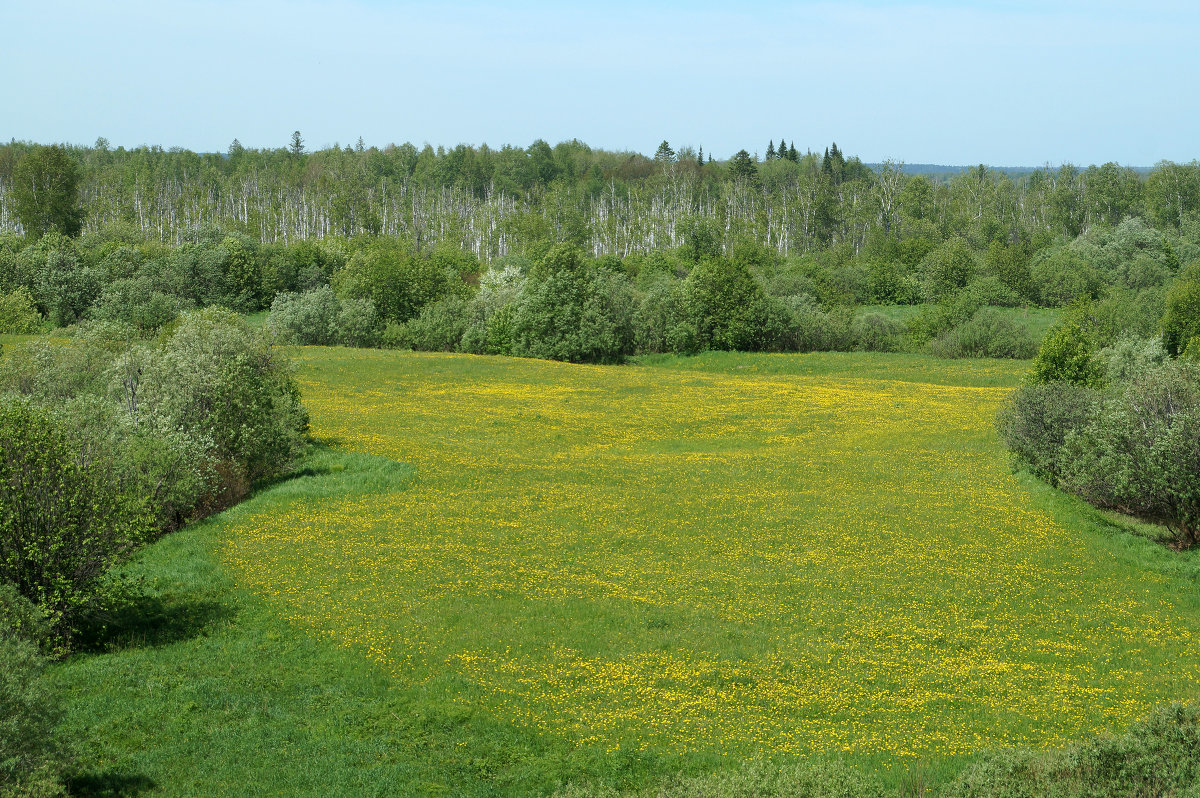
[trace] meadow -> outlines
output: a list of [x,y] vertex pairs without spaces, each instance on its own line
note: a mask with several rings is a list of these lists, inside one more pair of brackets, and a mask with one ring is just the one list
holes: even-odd
[[582,366],[535,360],[321,348],[292,350],[317,446],[305,470],[213,520],[175,534],[146,551],[130,570],[146,579],[153,611],[108,642],[57,667],[54,677],[69,700],[68,731],[82,742],[80,788],[173,794],[239,794],[251,787],[286,794],[543,794],[565,781],[596,779],[621,786],[649,785],[675,771],[703,772],[746,758],[841,757],[894,776],[919,765],[942,777],[981,750],[1013,745],[1052,747],[1094,732],[1121,729],[1159,703],[1194,697],[1200,668],[1195,559],[1165,550],[1112,519],[1011,470],[993,427],[995,413],[1027,366],[1013,361],[940,361],[917,355],[854,354],[657,356],[623,367]]

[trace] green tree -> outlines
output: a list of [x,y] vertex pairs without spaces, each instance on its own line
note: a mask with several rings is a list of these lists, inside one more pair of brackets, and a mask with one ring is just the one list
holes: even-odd
[[758,172],[757,166],[754,160],[746,150],[742,149],[737,152],[731,159],[729,163],[729,169],[731,174],[735,180],[744,180],[750,182],[757,182]]
[[1081,325],[1072,320],[1054,328],[1046,336],[1033,365],[1032,381],[1039,384],[1062,382],[1091,387],[1098,387],[1103,381],[1103,369],[1093,356],[1096,351],[1095,343]]
[[49,232],[57,232],[70,237],[76,236],[81,232],[85,213],[80,204],[79,187],[81,176],[80,167],[65,148],[57,145],[39,147],[22,157],[13,173],[11,191],[15,215],[28,237],[36,239]]
[[1162,320],[1164,345],[1171,356],[1177,356],[1188,350],[1192,340],[1200,336],[1200,266],[1193,265],[1177,280],[1168,293],[1166,299],[1166,311]]
[[654,160],[662,164],[667,164],[674,163],[676,159],[676,154],[667,141],[663,140],[658,147],[654,156]]
[[68,431],[24,400],[7,400],[0,404],[0,581],[8,582],[43,611],[64,643],[82,616],[96,608],[101,596],[99,581],[106,571],[141,543],[146,531],[145,519],[129,518],[129,507],[94,465],[86,464],[68,440]]
[[303,154],[304,150],[304,141],[299,130],[295,130],[292,135],[289,149],[292,155],[297,157]]
[[743,259],[714,258],[703,261],[692,270],[685,282],[687,300],[698,330],[700,347],[721,350],[756,351],[771,348],[776,344],[780,331],[774,323],[768,298]]

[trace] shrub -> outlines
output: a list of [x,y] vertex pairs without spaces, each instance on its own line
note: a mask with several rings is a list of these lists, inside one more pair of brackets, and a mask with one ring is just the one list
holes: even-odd
[[42,325],[42,318],[34,305],[33,299],[26,287],[20,286],[10,292],[0,297],[0,333],[7,334],[32,334],[38,332]]
[[261,332],[252,331],[238,315],[214,308],[182,315],[179,325],[161,349],[148,355],[141,382],[142,407],[197,439],[209,441],[209,451],[217,459],[229,499],[240,498],[254,481],[284,474],[304,448],[307,417],[301,405],[298,390],[280,353]]
[[337,343],[343,346],[360,347],[369,347],[379,344],[381,332],[380,320],[371,299],[348,299],[342,300],[335,324],[335,338]]
[[726,259],[711,259],[703,262],[692,270],[685,282],[686,297],[690,314],[697,327],[701,348],[722,350],[753,351],[776,348],[781,331],[778,327],[778,318],[773,319],[771,307],[766,295],[746,265],[741,261]]
[[782,348],[803,352],[820,351],[848,351],[854,347],[854,338],[852,330],[853,314],[849,308],[838,308],[828,311],[823,310],[812,297],[808,296],[786,297],[782,302],[786,317]]
[[929,343],[928,350],[936,357],[955,358],[970,357],[1013,358],[1024,359],[1033,357],[1038,348],[1029,331],[998,311],[990,308],[983,308],[976,312],[971,318],[949,330]]
[[1099,393],[1087,387],[1065,382],[1025,385],[1014,392],[998,416],[998,429],[1005,444],[1021,463],[1027,466],[1033,473],[1052,484],[1057,484],[1068,465],[1064,459],[1063,446],[1068,435],[1086,426],[1091,420],[1100,399]]
[[1192,338],[1200,336],[1200,265],[1192,268],[1174,284],[1167,295],[1165,313],[1162,320],[1164,342],[1168,352],[1174,356],[1184,352]]
[[1095,798],[1134,796],[1195,796],[1200,778],[1200,711],[1194,706],[1175,704],[1157,710],[1121,736],[1100,736],[1056,751],[1010,750],[985,755],[976,763],[968,767],[946,791],[947,798]]
[[1122,333],[1113,344],[1098,351],[1094,357],[1103,368],[1105,378],[1109,383],[1130,381],[1160,366],[1167,358],[1167,353],[1160,338],[1143,338],[1131,333]]
[[780,767],[763,762],[748,762],[738,768],[696,777],[677,777],[661,787],[623,793],[603,785],[588,786],[569,785],[554,792],[554,798],[621,798],[626,795],[641,798],[883,798],[886,794],[881,780],[837,761],[814,759]]
[[1102,368],[1093,357],[1096,347],[1092,339],[1077,322],[1069,321],[1055,327],[1046,334],[1034,363],[1032,377],[1035,382],[1044,383],[1059,381],[1095,387],[1100,384],[1103,376]]
[[158,290],[151,279],[145,276],[114,280],[105,287],[91,313],[91,318],[99,321],[124,323],[140,331],[154,331],[176,319],[180,312],[192,306],[190,300]]
[[[665,352],[688,353],[694,351],[698,336],[688,311],[686,292],[683,283],[671,277],[662,276],[650,284],[634,315],[633,325],[636,351],[643,353],[658,353]],[[688,329],[692,330],[690,335],[680,333]]]
[[458,350],[469,323],[471,302],[461,297],[450,297],[425,306],[419,315],[407,323],[406,337],[408,346],[417,351],[431,351],[452,352]]
[[597,270],[580,258],[579,252],[567,244],[552,247],[537,269],[529,276],[513,315],[511,326],[511,354],[575,362],[619,362],[632,348],[632,319],[634,308],[632,288],[624,278],[606,270]]
[[277,295],[272,302],[267,322],[268,328],[284,343],[304,345],[330,345],[337,339],[338,321],[342,306],[332,289],[327,286],[321,286],[303,293],[282,293]]
[[926,301],[936,303],[945,300],[969,283],[977,269],[975,258],[968,243],[960,237],[952,237],[924,257],[919,266],[924,294]]
[[1120,384],[1119,390],[1109,394],[1086,426],[1067,435],[1064,442],[1062,485],[1091,503],[1151,519],[1167,526],[1174,533],[1177,545],[1184,548],[1200,542],[1200,369],[1188,364],[1171,363],[1142,375],[1134,382]]
[[148,523],[135,515],[94,467],[82,466],[79,455],[68,443],[67,432],[45,414],[33,408],[27,401],[10,399],[0,402],[0,579],[11,583],[20,593],[43,610],[64,647],[77,621],[100,601],[100,577],[145,539]]
[[59,779],[65,765],[65,754],[52,736],[61,713],[42,677],[44,662],[33,643],[7,631],[0,618],[0,795],[40,797],[67,795]]
[[888,352],[898,352],[902,347],[902,340],[906,327],[905,323],[881,313],[873,313],[863,314],[854,320],[850,333],[854,341],[854,348],[863,351]]

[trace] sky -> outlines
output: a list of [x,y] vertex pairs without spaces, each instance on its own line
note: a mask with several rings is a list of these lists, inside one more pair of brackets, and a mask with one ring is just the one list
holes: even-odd
[[1086,0],[985,2],[691,2],[615,0],[585,4],[523,0],[501,4],[451,0],[434,4],[367,0],[113,0],[109,2],[0,0],[4,43],[0,50],[0,140],[91,144],[102,135],[115,147],[149,145],[224,152],[235,137],[246,147],[282,148],[299,129],[309,149],[364,140],[366,144],[500,145],[578,139],[596,148],[653,153],[660,141],[701,148],[722,160],[741,148],[764,154],[769,140],[784,138],[801,150],[820,151],[831,142],[866,161],[1006,166],[1118,163],[1135,166],[1200,158],[1200,5],[1182,2]]

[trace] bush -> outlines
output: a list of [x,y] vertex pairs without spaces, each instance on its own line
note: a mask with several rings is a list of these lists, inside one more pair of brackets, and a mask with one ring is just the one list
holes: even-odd
[[1077,322],[1069,321],[1050,330],[1045,337],[1034,362],[1032,378],[1035,382],[1044,383],[1059,381],[1094,387],[1101,385],[1103,375],[1102,367],[1093,357],[1096,347],[1094,341]]
[[1016,390],[998,416],[998,429],[1005,444],[1018,460],[1038,476],[1056,486],[1068,465],[1063,454],[1063,447],[1068,435],[1083,428],[1091,421],[1100,400],[1099,392],[1086,387],[1064,382],[1026,385]]
[[757,351],[776,348],[781,333],[779,313],[775,315],[765,293],[744,262],[727,259],[711,259],[701,263],[690,273],[684,284],[689,313],[697,328],[701,348],[738,351]]
[[1087,425],[1066,435],[1064,443],[1062,485],[1091,503],[1147,518],[1165,525],[1173,532],[1177,546],[1188,547],[1200,543],[1200,369],[1188,364],[1172,363],[1141,375],[1136,382],[1124,383],[1107,397]]
[[579,252],[568,245],[557,245],[551,249],[526,283],[514,312],[511,325],[511,352],[516,355],[577,362],[618,362],[632,350],[634,301],[631,286],[622,276],[594,267],[580,258]]
[[284,343],[303,345],[329,345],[335,342],[338,332],[338,320],[342,307],[332,289],[327,286],[322,286],[303,293],[282,293],[277,295],[272,302],[266,326]]
[[946,791],[947,798],[1098,798],[1134,796],[1197,796],[1200,779],[1200,711],[1197,707],[1174,704],[1158,710],[1120,736],[1102,736],[1055,751],[1011,750],[988,754],[966,769]]
[[471,302],[461,297],[451,297],[425,306],[419,315],[407,323],[406,342],[408,347],[418,351],[449,352],[457,351],[466,332],[470,320]]
[[1161,338],[1143,338],[1130,333],[1122,333],[1113,344],[1097,352],[1095,358],[1103,368],[1105,380],[1110,383],[1131,381],[1161,365],[1167,358],[1167,353],[1163,346]]
[[173,427],[209,444],[207,448],[217,460],[228,502],[242,497],[254,481],[284,474],[304,449],[307,418],[285,361],[266,336],[249,328],[238,315],[215,308],[184,314],[176,330],[160,349],[149,354],[141,376],[142,412],[153,412]]
[[42,328],[42,318],[34,305],[32,297],[27,288],[21,286],[0,297],[0,334],[31,334],[36,333]]
[[871,312],[854,319],[850,333],[854,341],[854,348],[861,351],[896,352],[901,351],[906,324],[881,313]]
[[924,296],[927,302],[936,303],[946,300],[960,289],[967,285],[977,270],[977,263],[968,243],[960,237],[952,237],[924,257],[919,266]]
[[784,332],[782,339],[782,348],[801,352],[824,351],[848,351],[854,347],[855,339],[852,329],[854,313],[848,308],[838,308],[828,311],[823,310],[812,297],[808,296],[786,297],[781,303],[785,313]]
[[23,400],[8,399],[0,403],[0,580],[7,581],[44,612],[64,648],[79,619],[96,608],[100,598],[100,579],[110,567],[125,557],[147,537],[148,521],[131,513],[128,506],[96,468],[80,464],[80,453],[69,446],[67,431]]
[[641,798],[882,798],[886,795],[883,785],[877,777],[863,773],[840,762],[814,759],[780,767],[764,762],[748,762],[738,768],[697,777],[677,777],[661,787],[623,793],[606,786],[569,785],[554,792],[554,798],[617,798],[637,796]]
[[342,300],[335,324],[336,342],[342,346],[359,347],[371,347],[379,344],[381,332],[380,320],[371,299],[348,299]]
[[[688,311],[687,298],[683,283],[671,277],[662,276],[650,284],[634,315],[634,336],[636,350],[641,353],[659,353],[664,352],[687,353],[693,352],[698,344],[698,333]],[[681,334],[686,329],[690,334]]]
[[66,795],[59,778],[65,766],[65,755],[54,739],[53,732],[61,713],[42,677],[44,662],[33,643],[6,631],[0,619],[0,795],[39,797]]
[[191,307],[191,300],[158,290],[151,279],[145,276],[114,280],[105,287],[91,313],[91,318],[106,322],[119,322],[141,331],[154,331],[176,319],[180,312]]
[[1200,266],[1194,266],[1173,285],[1167,295],[1165,313],[1162,320],[1164,342],[1168,352],[1174,356],[1184,352],[1192,339],[1200,335]]
[[1026,359],[1033,357],[1038,348],[1029,331],[998,311],[990,308],[982,308],[966,321],[954,327],[929,343],[928,350],[933,356],[948,358],[978,357]]

